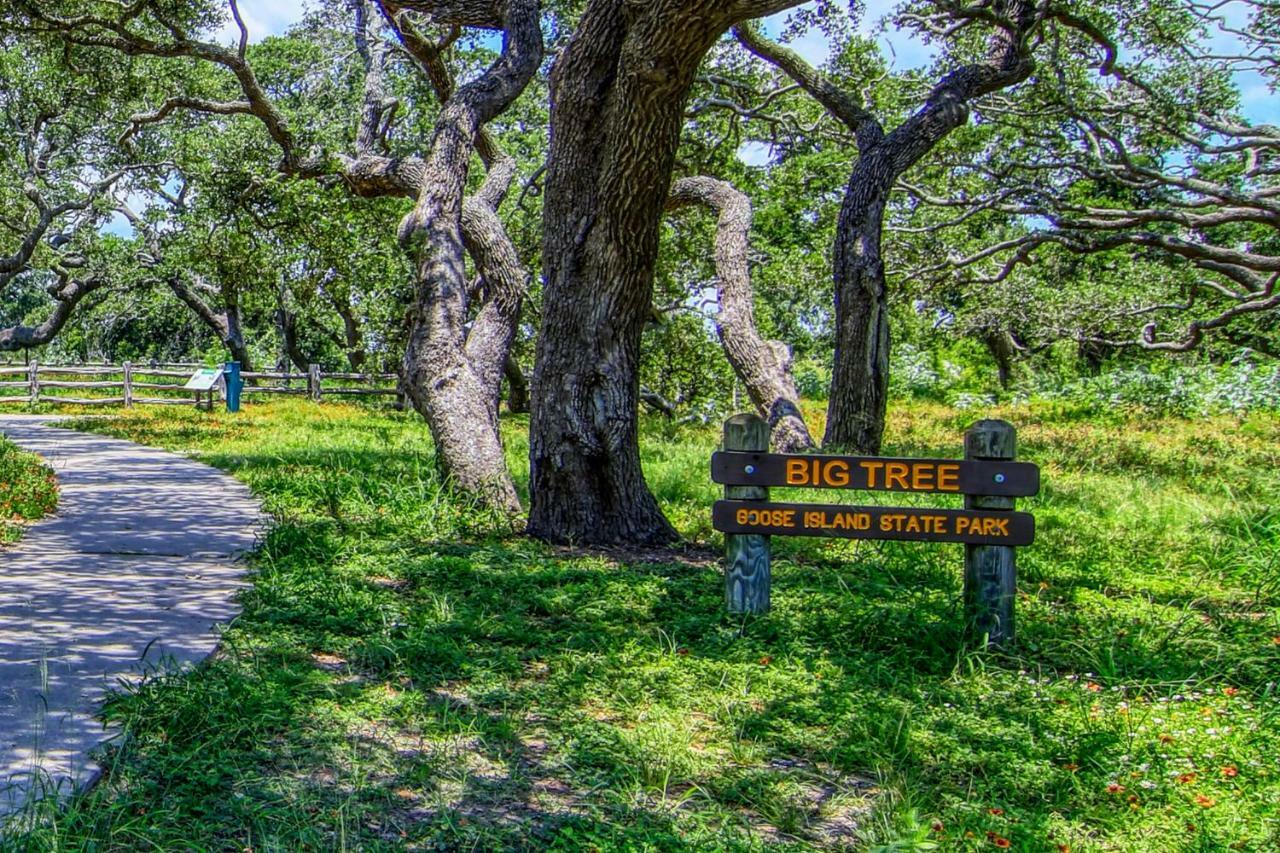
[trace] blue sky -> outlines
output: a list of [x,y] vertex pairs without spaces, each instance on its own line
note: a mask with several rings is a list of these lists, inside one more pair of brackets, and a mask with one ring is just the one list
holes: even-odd
[[[862,30],[874,34],[892,58],[894,67],[901,70],[927,65],[934,54],[930,48],[907,36],[891,33],[874,33],[876,26],[901,0],[865,0],[865,13]],[[240,0],[240,8],[253,41],[268,35],[282,33],[292,23],[300,18],[304,3],[300,0]],[[1264,79],[1255,73],[1241,73],[1239,83],[1244,97],[1246,114],[1254,121],[1280,123],[1280,99],[1271,94]],[[820,63],[828,57],[829,49],[821,32],[812,32],[792,43],[794,47],[811,62]],[[1234,23],[1238,23],[1244,6],[1239,3],[1227,3],[1227,13]],[[219,35],[231,40],[237,34],[234,24],[229,21]],[[770,20],[771,26],[780,26],[787,16],[783,13]],[[1219,41],[1218,47],[1230,47],[1229,39]]]

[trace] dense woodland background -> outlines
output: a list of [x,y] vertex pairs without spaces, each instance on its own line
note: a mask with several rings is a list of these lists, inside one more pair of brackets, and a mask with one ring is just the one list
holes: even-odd
[[[531,413],[530,531],[549,540],[664,542],[675,536],[640,473],[636,418],[641,406],[678,421],[711,422],[753,403],[772,422],[777,445],[879,450],[890,396],[925,396],[968,408],[1036,396],[1143,405],[1183,414],[1280,405],[1277,317],[1280,129],[1258,121],[1276,84],[1280,13],[1272,2],[905,2],[877,26],[928,48],[933,64],[904,70],[869,31],[862,6],[837,2],[552,0],[321,0],[286,35],[253,40],[234,1],[4,2],[0,8],[0,348],[43,360],[239,360],[247,366],[395,371],[429,425],[443,465],[461,491],[509,512],[521,509],[497,432],[498,406]],[[817,69],[786,44],[819,32],[831,58]],[[799,397],[829,401],[824,434],[809,434]]]

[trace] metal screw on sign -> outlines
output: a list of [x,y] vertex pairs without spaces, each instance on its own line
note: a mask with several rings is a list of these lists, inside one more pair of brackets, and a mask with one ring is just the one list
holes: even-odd
[[744,471],[749,475],[754,474],[756,469],[751,465],[746,465]]
[[994,475],[994,481],[997,483],[1004,483],[1006,478],[1004,474],[999,474]]

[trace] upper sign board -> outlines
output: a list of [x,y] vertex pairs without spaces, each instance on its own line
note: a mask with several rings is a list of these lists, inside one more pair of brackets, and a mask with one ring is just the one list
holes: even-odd
[[185,390],[202,391],[207,391],[212,389],[223,375],[223,368],[218,367],[216,368],[203,368],[197,371],[188,381],[184,387]]
[[1039,470],[1035,464],[1015,461],[893,458],[825,455],[821,454],[780,454],[722,451],[712,455],[711,470],[713,481],[720,484],[885,491],[946,493],[974,495],[1017,497],[1035,495],[1039,489]]

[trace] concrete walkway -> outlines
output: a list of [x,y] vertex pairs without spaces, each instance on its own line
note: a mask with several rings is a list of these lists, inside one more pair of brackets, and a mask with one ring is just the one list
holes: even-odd
[[56,472],[61,488],[58,514],[29,528],[20,544],[0,551],[0,822],[33,796],[54,791],[64,795],[93,780],[99,771],[87,753],[113,735],[96,716],[106,691],[142,672],[199,661],[216,649],[215,626],[236,616],[235,592],[244,585],[238,555],[253,548],[264,524],[259,505],[245,486],[220,471],[173,454],[115,439],[58,429],[46,417],[0,416],[0,431],[20,446],[41,455]]

